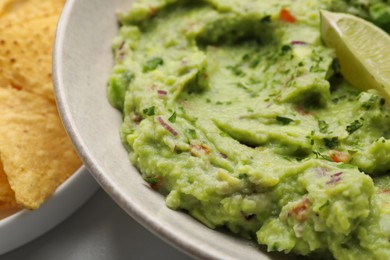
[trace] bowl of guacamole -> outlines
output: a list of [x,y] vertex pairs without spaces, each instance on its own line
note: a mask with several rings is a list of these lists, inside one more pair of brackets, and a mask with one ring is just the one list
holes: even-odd
[[147,228],[194,257],[212,259],[280,259],[308,257],[330,259],[390,259],[390,110],[385,100],[376,90],[362,91],[352,86],[341,75],[335,51],[321,43],[320,9],[350,13],[368,20],[385,30],[390,31],[390,2],[377,0],[360,1],[302,0],[267,1],[259,0],[206,0],[202,1],[174,0],[102,1],[90,2],[68,1],[59,25],[54,58],[57,98],[64,123],[82,158],[102,186],[123,209]]

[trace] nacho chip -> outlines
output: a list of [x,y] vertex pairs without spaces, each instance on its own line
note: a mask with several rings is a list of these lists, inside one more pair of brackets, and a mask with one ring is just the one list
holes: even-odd
[[0,88],[0,158],[3,164],[4,171],[7,175],[10,186],[15,193],[17,203],[27,208],[32,209],[38,208],[43,201],[52,194],[57,187],[80,167],[81,163],[66,134],[54,103],[38,95],[21,90],[17,90],[12,88]]
[[8,182],[7,176],[4,172],[2,164],[0,160],[0,210],[18,207],[15,199],[15,195]]
[[30,20],[55,15],[59,16],[62,10],[65,0],[0,0],[0,27],[5,26],[12,24],[26,23]]
[[58,16],[53,16],[32,20],[29,22],[11,26],[4,28],[0,28],[0,82],[4,82],[0,87],[11,86],[15,88],[35,93],[54,101],[52,81],[52,48]]

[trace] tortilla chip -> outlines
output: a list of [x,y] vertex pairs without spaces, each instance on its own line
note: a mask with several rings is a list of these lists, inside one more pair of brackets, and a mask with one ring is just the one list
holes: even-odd
[[38,94],[54,101],[54,97],[52,83],[52,49],[58,17],[57,15],[33,20],[27,23],[23,23],[18,25],[14,25],[4,28],[0,28],[0,82],[4,82],[0,87],[9,86]]
[[30,20],[55,15],[59,16],[62,10],[65,0],[0,0],[0,26],[7,26],[11,24],[21,23],[25,23]]
[[15,195],[8,182],[7,176],[4,172],[2,164],[0,160],[0,210],[5,209],[18,207],[15,199]]
[[53,193],[57,187],[80,167],[81,163],[68,138],[58,114],[56,106],[50,101],[36,94],[10,88],[0,88],[0,158],[3,164],[4,171],[7,175],[10,186],[15,193],[17,203],[29,209],[35,209],[39,207],[43,201]]

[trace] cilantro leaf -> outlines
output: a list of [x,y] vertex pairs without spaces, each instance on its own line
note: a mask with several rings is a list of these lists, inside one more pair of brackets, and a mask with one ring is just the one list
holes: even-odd
[[356,131],[362,127],[363,125],[362,121],[356,120],[354,121],[346,127],[346,131],[350,134],[354,133]]

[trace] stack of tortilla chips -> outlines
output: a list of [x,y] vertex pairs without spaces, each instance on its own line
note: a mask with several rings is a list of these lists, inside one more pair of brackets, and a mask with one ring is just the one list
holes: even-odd
[[69,140],[59,117],[54,97],[52,81],[52,48],[54,40],[56,26],[65,0],[0,0],[0,209],[21,208],[36,209],[55,191],[58,186],[80,167],[81,163]]

